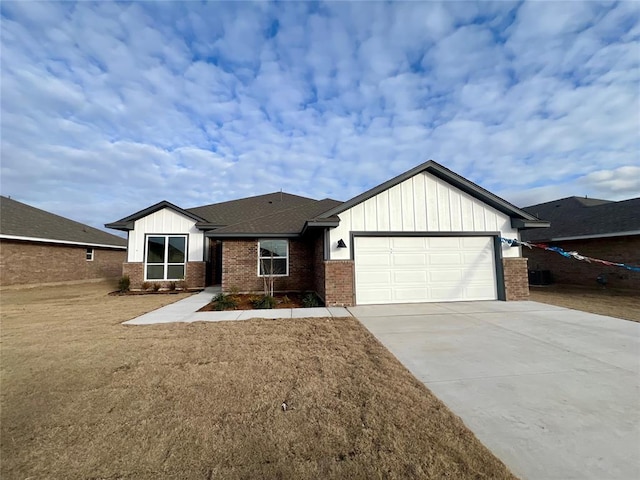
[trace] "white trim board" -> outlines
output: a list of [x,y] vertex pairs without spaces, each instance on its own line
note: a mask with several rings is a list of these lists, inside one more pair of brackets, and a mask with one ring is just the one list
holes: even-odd
[[94,247],[107,248],[121,250],[126,250],[127,246],[119,246],[113,245],[82,242],[67,241],[61,240],[32,237],[19,236],[0,234],[0,239],[37,242],[42,243],[50,243],[57,244],[70,245]]

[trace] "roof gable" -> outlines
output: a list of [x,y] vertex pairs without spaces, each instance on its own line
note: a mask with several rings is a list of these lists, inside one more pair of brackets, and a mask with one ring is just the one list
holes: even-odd
[[104,225],[108,228],[127,231],[128,230],[133,230],[135,221],[152,214],[165,208],[170,209],[189,218],[190,218],[197,222],[206,222],[205,219],[193,213],[183,209],[167,201],[162,201],[114,222]]
[[126,247],[126,240],[122,238],[87,225],[31,206],[7,197],[0,196],[0,234],[4,236],[39,239],[39,241],[52,240],[58,242],[65,242],[86,245],[98,245],[118,247]]
[[430,160],[375,187],[349,200],[338,206],[323,213],[319,218],[327,218],[345,211],[414,176],[424,172],[429,173],[477,199],[514,219],[520,220],[518,227],[548,226],[545,222],[541,222],[534,216],[522,210],[510,203],[432,160]]

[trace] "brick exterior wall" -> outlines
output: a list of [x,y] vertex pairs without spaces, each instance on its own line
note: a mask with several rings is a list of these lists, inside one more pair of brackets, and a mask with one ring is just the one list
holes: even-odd
[[506,298],[507,301],[514,301],[529,300],[528,272],[527,267],[527,258],[517,257],[519,258],[503,258],[504,279]]
[[[186,285],[188,289],[203,289],[205,285],[206,262],[187,262],[186,267]],[[144,263],[140,262],[126,262],[122,264],[122,276],[127,275],[130,279],[130,288],[133,290],[140,290],[144,281]],[[150,280],[149,283],[160,283],[161,288],[167,288],[171,282]]]
[[[225,239],[222,243],[222,292],[228,292],[232,289],[236,289],[242,292],[254,292],[259,293],[264,291],[263,278],[258,276],[258,239]],[[313,243],[305,240],[289,239],[289,276],[275,278],[274,290],[279,292],[294,291],[314,291],[313,252]]]
[[[529,268],[533,270],[547,270],[551,271],[555,283],[591,286],[597,286],[596,277],[601,274],[605,274],[607,281],[607,287],[635,290],[640,289],[640,272],[635,272],[619,267],[613,267],[595,263],[589,263],[562,256],[556,253],[535,248],[531,250],[523,249],[523,253],[529,260]],[[582,255],[618,263],[640,266],[640,236],[618,237],[558,242],[553,242],[552,246],[557,246],[567,251],[576,251]]]
[[353,260],[330,260],[323,262],[325,271],[325,302],[327,306],[353,306],[355,302],[354,278],[355,266]]
[[0,282],[1,286],[98,280],[104,278],[120,277],[122,262],[127,258],[124,250],[103,249],[94,247],[94,261],[86,261],[86,247],[23,241],[0,240]]
[[314,240],[314,255],[313,260],[314,282],[314,290],[322,300],[326,303],[325,278],[324,251],[324,241],[322,233]]

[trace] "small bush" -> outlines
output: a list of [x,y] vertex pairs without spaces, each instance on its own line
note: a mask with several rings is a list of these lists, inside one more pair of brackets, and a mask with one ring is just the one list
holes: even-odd
[[152,286],[154,292],[160,291],[159,290],[161,286],[160,283],[156,282],[154,282]]
[[119,279],[118,286],[120,292],[125,293],[123,292],[128,292],[130,289],[130,277],[126,275],[124,275]]
[[181,280],[176,283],[177,290],[178,289],[183,290],[187,290],[187,284],[185,280]]
[[268,295],[264,295],[255,298],[251,300],[252,306],[256,309],[273,309],[276,304],[276,299],[273,297]]
[[303,307],[308,308],[318,307],[322,305],[321,304],[316,294],[314,293],[306,293],[302,299],[302,303]]
[[286,295],[284,295],[281,300],[281,303],[287,304],[291,302],[290,298]]
[[150,282],[146,281],[141,284],[142,291],[143,290],[148,290],[152,287],[151,286]]
[[224,293],[219,293],[213,298],[212,302],[214,305],[216,310],[221,310],[219,311],[236,308],[238,302],[232,296],[223,294]]
[[170,291],[175,291],[177,286],[176,282],[175,281],[171,281],[173,282],[170,282],[168,287]]
[[239,294],[240,292],[239,288],[236,286],[231,286],[229,289],[229,294],[234,296]]

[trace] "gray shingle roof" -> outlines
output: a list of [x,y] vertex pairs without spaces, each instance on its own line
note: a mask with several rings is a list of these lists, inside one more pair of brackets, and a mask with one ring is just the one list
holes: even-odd
[[62,217],[0,195],[0,234],[5,235],[62,241],[91,245],[95,244],[122,247],[126,247],[126,240],[122,238],[81,223]]
[[222,236],[246,234],[252,235],[261,234],[274,234],[293,235],[301,233],[307,220],[311,220],[322,213],[341,204],[342,202],[330,199],[319,200],[319,201],[307,199],[304,203],[266,215],[248,219],[213,231],[208,235],[213,236]]
[[522,240],[529,241],[549,241],[554,239],[608,235],[624,232],[640,231],[640,197],[616,202],[598,199],[581,198],[575,196],[522,208],[526,211],[540,218],[551,222],[551,226],[547,229],[522,231]]
[[231,225],[249,219],[261,217],[294,207],[300,206],[316,202],[316,200],[282,192],[272,193],[191,208],[185,210],[200,217],[205,218],[209,223],[219,225]]

